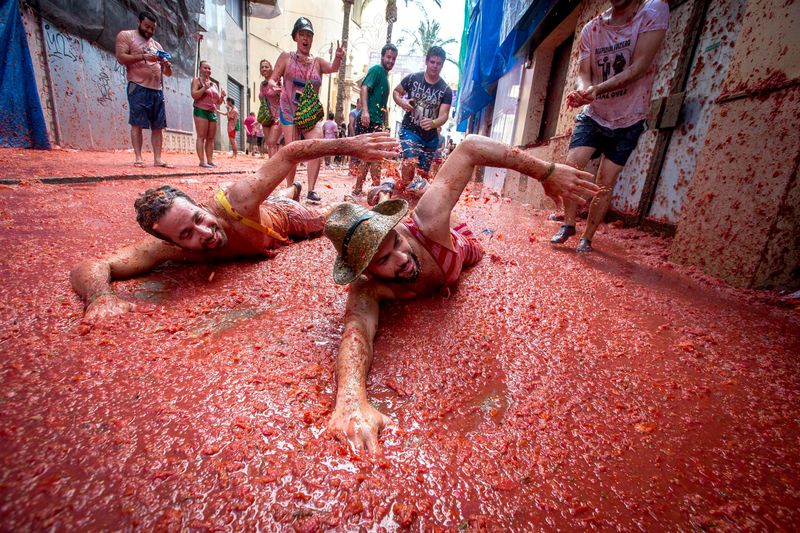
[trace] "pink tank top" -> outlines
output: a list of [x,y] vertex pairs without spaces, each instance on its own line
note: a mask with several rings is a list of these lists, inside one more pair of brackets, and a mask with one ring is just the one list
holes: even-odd
[[216,85],[212,81],[211,85],[199,99],[194,100],[194,106],[200,109],[210,111],[214,111],[219,101],[220,93]]
[[298,61],[296,52],[290,52],[290,58],[285,69],[283,76],[282,92],[280,98],[280,109],[283,114],[284,119],[293,121],[294,114],[296,110],[299,100],[307,81],[311,82],[316,92],[319,94],[321,83],[321,75],[317,67],[317,60],[315,59],[306,64],[301,63]]
[[263,80],[260,86],[259,99],[266,98],[271,113],[277,120],[278,114],[280,96],[268,84],[267,80]]

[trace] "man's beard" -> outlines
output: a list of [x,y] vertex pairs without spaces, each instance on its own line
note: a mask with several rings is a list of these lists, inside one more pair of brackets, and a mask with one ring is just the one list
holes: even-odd
[[145,32],[140,26],[138,29],[138,31],[143,38],[148,40],[153,37],[153,34],[146,34],[149,32]]
[[209,248],[204,245],[203,248],[207,250],[211,250],[218,249],[224,247],[227,243],[227,236],[223,230],[217,224],[212,227],[213,232],[211,238],[206,242],[213,242],[219,239],[219,244],[213,248]]
[[406,284],[415,282],[418,278],[421,271],[419,261],[417,256],[413,252],[409,252],[410,259],[414,266],[414,272],[412,276],[408,277],[403,277],[396,275],[391,278],[378,277],[380,279],[387,282],[403,284],[404,283]]

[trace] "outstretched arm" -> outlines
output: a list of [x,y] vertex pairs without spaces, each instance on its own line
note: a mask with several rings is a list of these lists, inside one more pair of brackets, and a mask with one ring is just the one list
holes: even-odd
[[351,285],[345,315],[345,328],[337,359],[337,393],[335,410],[328,425],[328,430],[339,436],[344,436],[357,453],[363,450],[372,453],[379,450],[378,434],[391,420],[369,404],[366,389],[366,381],[373,354],[373,342],[378,324],[380,300],[390,295],[381,293],[381,287],[368,282],[356,281]]
[[470,135],[459,144],[440,169],[436,179],[421,198],[415,210],[415,215],[421,226],[421,230],[440,243],[449,243],[449,226],[450,214],[467,184],[472,177],[474,169],[477,165],[512,169],[532,177],[542,182],[546,194],[556,199],[561,197],[581,203],[585,202],[584,197],[593,195],[599,190],[597,186],[589,181],[593,175],[568,166],[542,161],[518,149],[483,136]]
[[366,161],[376,161],[386,158],[396,157],[399,144],[396,139],[392,138],[385,132],[379,132],[349,138],[331,139],[318,139],[292,142],[279,150],[276,155],[263,164],[257,173],[236,183],[228,188],[228,198],[234,208],[246,216],[257,212],[259,206],[284,179],[286,175],[298,163],[336,154],[351,155]]
[[161,263],[171,260],[192,260],[194,255],[153,237],[149,236],[134,244],[123,248],[100,259],[85,260],[71,271],[70,278],[73,289],[86,302],[85,321],[90,322],[125,313],[134,309],[135,305],[116,296],[111,287],[111,279],[129,277],[149,271]]

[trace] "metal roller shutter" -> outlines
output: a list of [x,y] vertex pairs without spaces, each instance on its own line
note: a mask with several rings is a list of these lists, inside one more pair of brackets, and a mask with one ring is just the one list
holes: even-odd
[[228,77],[227,84],[227,95],[233,99],[238,110],[239,110],[241,127],[237,135],[237,142],[239,150],[243,152],[245,148],[244,139],[244,131],[245,131],[243,122],[245,111],[242,106],[243,96],[243,86],[230,77]]

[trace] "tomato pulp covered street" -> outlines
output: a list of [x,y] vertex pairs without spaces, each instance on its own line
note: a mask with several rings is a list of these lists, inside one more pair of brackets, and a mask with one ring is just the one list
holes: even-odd
[[[734,289],[667,262],[669,242],[635,230],[604,226],[603,249],[586,258],[547,242],[557,223],[529,207],[468,188],[456,210],[479,235],[488,254],[449,294],[383,307],[368,388],[376,407],[398,422],[382,434],[382,457],[355,456],[325,432],[335,396],[334,363],[341,335],[346,292],[330,280],[335,251],[325,238],[280,249],[273,259],[162,267],[148,275],[116,283],[116,292],[149,307],[88,330],[80,324],[83,306],[68,284],[70,268],[142,237],[132,210],[137,192],[170,181],[200,201],[230,176],[199,174],[189,177],[63,185],[29,182],[0,188],[4,283],[0,300],[3,414],[0,429],[0,514],[8,529],[297,528],[488,528],[521,531],[542,528],[791,528],[800,522],[798,311],[774,295]],[[351,185],[343,171],[322,171],[318,189],[326,202],[339,200]]]

